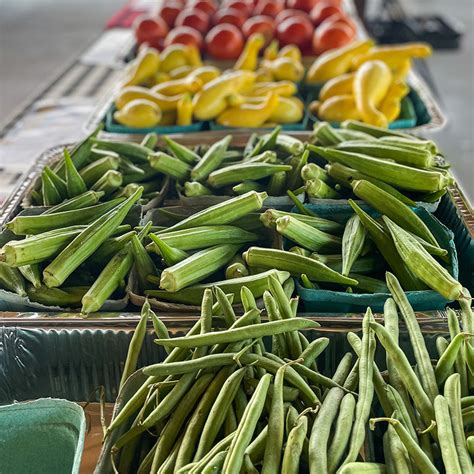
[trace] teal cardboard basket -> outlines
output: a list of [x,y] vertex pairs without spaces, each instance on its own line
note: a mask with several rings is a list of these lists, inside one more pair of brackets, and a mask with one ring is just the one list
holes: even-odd
[[40,399],[34,401],[9,405],[0,407],[0,471],[4,473],[18,474],[43,473],[66,474],[78,474],[80,465],[84,441],[86,423],[83,409],[78,405],[67,400],[49,399]]
[[119,124],[114,120],[113,115],[116,110],[115,106],[112,104],[108,110],[104,119],[106,132],[121,134],[146,134],[150,133],[167,134],[198,132],[207,129],[207,122],[196,122],[186,126],[170,125],[152,127],[142,128],[134,128]]
[[[362,294],[320,289],[307,289],[303,287],[296,281],[297,292],[300,297],[305,312],[316,313],[339,313],[362,312],[369,306],[376,312],[383,311],[385,300],[391,296],[387,293]],[[447,270],[457,279],[459,274],[458,260],[454,238],[454,234],[437,219],[423,208],[414,210],[430,229],[442,247],[447,249],[450,262]],[[410,303],[416,311],[441,310],[450,302],[433,290],[425,290],[423,291],[407,291],[407,297]],[[354,213],[344,205],[336,205],[323,207],[310,204],[306,206],[321,217],[327,217],[337,221],[344,222]]]

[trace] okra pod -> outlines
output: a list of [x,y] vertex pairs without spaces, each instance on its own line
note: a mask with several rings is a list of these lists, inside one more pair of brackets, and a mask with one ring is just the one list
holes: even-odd
[[277,196],[284,195],[285,190],[286,178],[286,172],[279,172],[272,175],[267,186],[267,191],[270,196]]
[[354,120],[346,120],[341,123],[341,127],[344,129],[362,132],[370,135],[376,138],[387,137],[387,136],[400,137],[410,140],[416,140],[416,138],[408,134],[398,131],[377,126]]
[[80,170],[80,175],[84,181],[85,185],[89,187],[99,180],[107,171],[112,170],[118,170],[120,162],[120,158],[113,156],[107,156],[93,162],[87,166]]
[[323,181],[328,181],[328,175],[325,170],[314,163],[306,163],[301,170],[301,176],[302,180],[306,182],[306,181],[314,179],[319,179]]
[[403,137],[397,136],[385,136],[378,139],[384,143],[389,143],[390,145],[397,146],[401,148],[405,148],[406,147],[427,150],[434,154],[438,153],[438,149],[435,143],[430,140],[426,140],[418,139],[415,137],[410,136],[410,138]]
[[277,210],[275,209],[269,209],[260,215],[260,221],[268,228],[274,228],[277,219],[281,217],[289,216],[306,224],[319,230],[330,233],[335,232],[339,233],[343,230],[341,224],[327,219],[301,214]]
[[[304,143],[297,138],[289,135],[279,133],[276,137],[274,146],[278,149],[286,153],[293,155],[298,155],[303,153],[304,149]],[[265,134],[261,137],[264,141],[269,139],[273,132],[269,134]]]
[[396,198],[368,181],[361,180],[352,182],[352,187],[355,195],[359,197],[373,208],[388,217],[406,230],[412,232],[432,245],[440,247],[434,236],[422,219],[409,207],[401,202]]
[[382,180],[399,188],[420,192],[434,192],[442,189],[449,184],[449,179],[441,173],[436,171],[429,171],[411,167],[397,163],[390,162],[357,153],[346,152],[338,150],[307,145],[309,149],[331,162],[338,162],[350,167],[352,167],[364,173]]
[[228,135],[212,145],[191,171],[191,178],[196,181],[200,181],[204,180],[216,169],[221,165],[228,147],[232,139],[232,135]]
[[80,209],[58,212],[52,216],[48,214],[34,215],[19,215],[5,225],[7,228],[17,235],[33,235],[68,226],[80,224],[87,224],[112,209],[125,200],[121,198],[104,203]]
[[152,233],[149,236],[153,242],[157,254],[159,254],[163,259],[166,265],[172,266],[186,259],[189,255],[184,251],[180,249],[173,247],[165,242],[160,238]]
[[27,265],[18,267],[18,269],[25,279],[31,283],[36,288],[41,287],[41,272],[38,264]]
[[350,272],[348,276],[358,281],[357,290],[366,292],[375,293],[388,293],[389,291],[387,285],[381,280],[364,275]]
[[4,288],[18,294],[18,295],[23,297],[26,296],[25,282],[22,275],[17,268],[10,267],[10,266],[3,262],[0,262],[0,285]]
[[287,171],[287,175],[286,188],[293,191],[301,186],[302,184],[301,172],[304,166],[307,164],[309,156],[309,151],[305,150],[302,154],[294,155],[291,158],[289,162],[291,166],[290,170]]
[[342,239],[342,275],[348,275],[354,263],[360,255],[363,248],[367,232],[358,215],[354,214],[346,223]]
[[292,217],[287,215],[276,220],[276,228],[277,232],[299,245],[312,251],[329,251],[341,248],[341,239],[337,237],[319,230]]
[[239,249],[239,245],[223,244],[202,250],[194,254],[171,267],[169,267],[162,272],[160,280],[160,287],[168,291],[175,292],[200,281],[213,273],[220,268],[226,265]]
[[92,138],[92,143],[100,148],[100,149],[112,151],[119,154],[121,156],[127,157],[133,161],[146,162],[150,152],[150,148],[136,143],[131,142],[115,141],[111,141],[101,140],[96,138]]
[[68,196],[66,182],[55,173],[49,166],[45,166],[42,173],[46,174],[58,192],[61,197],[61,200],[66,199]]
[[72,198],[66,200],[61,203],[46,210],[43,214],[52,214],[65,211],[85,208],[97,204],[99,200],[103,197],[104,193],[101,191],[87,191],[84,193],[76,196]]
[[258,182],[249,180],[246,180],[232,187],[233,192],[238,195],[242,195],[248,192],[252,191],[261,192],[265,190],[264,186]]
[[168,149],[172,152],[174,156],[183,162],[188,164],[192,164],[197,162],[200,160],[200,156],[189,148],[185,146],[180,144],[167,136],[163,136],[163,140],[164,140],[166,144]]
[[83,179],[75,165],[68,150],[65,147],[64,152],[65,174],[66,185],[68,196],[71,198],[84,193],[88,190]]
[[199,182],[195,181],[186,181],[184,184],[184,193],[186,197],[204,196],[213,195],[214,193],[209,189],[205,186]]
[[[141,188],[131,197],[117,205],[105,214],[100,216],[74,239],[45,269],[43,273],[43,279],[47,287],[56,287],[61,285],[71,273],[93,253],[116,229],[122,222],[135,202],[141,197]],[[76,211],[65,211],[68,212],[78,212]]]
[[336,145],[339,143],[344,142],[344,138],[339,132],[339,130],[335,130],[328,122],[317,122],[314,126],[312,135],[311,136],[311,143],[318,144],[320,143],[323,146],[327,146]]
[[43,200],[44,205],[49,206],[53,206],[61,202],[62,198],[60,193],[57,189],[53,182],[50,178],[48,174],[43,171],[41,178],[42,183],[41,192]]
[[357,281],[351,278],[345,277],[319,262],[312,259],[289,252],[281,250],[271,249],[256,247],[250,247],[243,255],[246,262],[249,266],[253,266],[265,268],[274,268],[278,270],[290,272],[293,276],[298,276],[303,273],[307,275],[311,280],[344,284],[350,286],[357,285]]
[[320,179],[316,178],[305,182],[304,188],[309,197],[323,199],[338,199],[341,197],[339,193]]
[[117,190],[122,184],[123,180],[123,176],[120,172],[113,170],[109,170],[102,176],[91,186],[91,190],[99,192],[103,192],[107,196],[108,196]]
[[421,168],[429,168],[435,166],[436,162],[434,157],[430,151],[416,148],[405,148],[401,149],[397,147],[382,143],[379,141],[371,141],[366,143],[358,142],[357,141],[352,143],[342,143],[337,146],[337,149],[350,152],[359,153],[370,156],[383,159],[394,160],[395,162]]
[[260,210],[267,195],[265,192],[259,193],[252,191],[241,196],[236,197],[210,207],[194,214],[184,219],[167,229],[167,233],[172,231],[186,229],[203,225],[219,225],[231,223],[252,212]]
[[155,275],[157,274],[155,265],[154,265],[153,261],[145,249],[141,241],[136,234],[132,236],[131,241],[132,252],[134,260],[135,269],[135,273],[138,279],[138,283],[140,291],[143,291],[150,288],[150,284],[147,279],[147,275]]
[[43,286],[36,288],[29,286],[27,290],[29,300],[48,306],[55,306],[63,308],[74,307],[80,306],[82,298],[89,288],[85,286],[81,287],[50,288]]
[[398,252],[409,269],[421,280],[427,285],[449,300],[457,300],[463,298],[463,288],[461,284],[453,278],[451,274],[430,255],[418,241],[407,232],[392,221],[388,217],[384,216],[384,221],[388,227]]
[[273,269],[263,272],[245,277],[226,280],[191,286],[177,292],[170,292],[163,290],[148,290],[144,292],[148,296],[155,297],[160,300],[196,305],[200,304],[203,295],[206,288],[219,287],[226,295],[230,294],[234,295],[234,303],[240,303],[240,291],[242,286],[246,286],[253,294],[255,298],[260,298],[268,287],[270,276],[275,275],[279,280],[282,283],[289,279],[290,274],[285,271],[280,271]]
[[232,279],[244,277],[249,275],[249,271],[243,260],[241,256],[236,256],[231,261],[227,267],[225,271],[225,279]]
[[133,236],[136,235],[135,231],[130,231],[115,237],[111,237],[104,241],[100,246],[91,256],[88,261],[89,264],[105,266],[110,259],[117,253],[122,250],[126,243],[130,242]]
[[163,152],[155,152],[157,153],[150,154],[148,158],[150,165],[156,170],[177,180],[186,180],[191,170],[190,166],[186,163],[173,156],[167,154]]

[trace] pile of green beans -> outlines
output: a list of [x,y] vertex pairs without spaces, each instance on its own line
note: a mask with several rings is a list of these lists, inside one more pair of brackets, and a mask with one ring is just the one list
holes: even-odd
[[[297,316],[297,299],[291,298],[276,278],[272,278],[264,295],[264,311],[258,309],[250,292],[242,288],[243,315],[237,317],[226,294],[218,287],[205,290],[200,318],[184,337],[172,337],[146,302],[128,353],[122,385],[135,368],[146,331],[146,322],[151,318],[158,338],[155,342],[163,347],[167,353],[165,361],[142,368],[147,380],[121,407],[106,432],[116,472],[191,473],[329,473],[438,472],[457,473],[472,472],[474,378],[471,341],[473,318],[470,298],[462,301],[462,333],[456,314],[449,310],[450,341],[438,337],[439,358],[435,364],[431,360],[417,319],[395,277],[387,274],[387,285],[393,295],[385,303],[384,323],[377,322],[369,307],[364,317],[360,335],[349,331],[346,336],[352,351],[337,354],[337,367],[333,374],[323,374],[321,357],[331,341],[328,337],[314,337],[319,324]],[[407,330],[416,369],[399,346],[399,314]],[[375,350],[385,352],[387,370],[375,360]],[[375,456],[369,457],[369,443],[375,446]],[[369,427],[376,431],[368,437]]]

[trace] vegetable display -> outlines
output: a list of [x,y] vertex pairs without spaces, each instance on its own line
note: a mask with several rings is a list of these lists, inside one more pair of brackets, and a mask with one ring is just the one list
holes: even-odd
[[[202,298],[200,318],[184,336],[171,337],[146,302],[128,353],[122,383],[127,394],[105,434],[105,453],[119,472],[223,472],[300,473],[405,472],[420,469],[430,472],[472,472],[471,440],[473,372],[467,355],[471,348],[473,318],[470,295],[462,302],[463,333],[453,310],[448,310],[451,341],[440,336],[436,341],[437,355],[428,347],[417,319],[395,276],[387,272],[387,284],[392,296],[385,303],[383,324],[377,322],[368,307],[358,333],[346,332],[349,351],[337,354],[334,368],[328,372],[323,361],[333,342],[329,337],[319,336],[318,322],[297,316],[298,299],[292,298],[275,276],[270,278],[263,294],[264,310],[260,310],[247,288],[240,289],[244,312],[239,318],[230,305],[232,297],[219,286],[206,289]],[[168,351],[164,361],[141,368],[146,379],[135,392],[127,391],[126,378],[136,369],[148,319],[152,320],[158,338],[154,341]],[[405,352],[409,347],[415,358],[409,360]],[[375,359],[375,350],[386,356]],[[403,331],[399,321],[400,315],[406,327]]]

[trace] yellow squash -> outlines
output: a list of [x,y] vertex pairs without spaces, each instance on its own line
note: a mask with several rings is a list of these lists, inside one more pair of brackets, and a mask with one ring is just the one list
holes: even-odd
[[268,119],[270,122],[274,122],[283,124],[288,123],[295,123],[299,122],[303,119],[304,111],[304,105],[302,101],[296,97],[287,97],[279,96],[279,98],[277,106]]
[[130,87],[127,87],[121,90],[115,101],[116,108],[120,110],[128,103],[136,99],[146,99],[156,104],[163,112],[176,109],[178,101],[182,98],[182,94],[171,96],[167,96],[153,92],[149,89],[137,86]]
[[189,94],[184,94],[182,98],[178,101],[177,108],[177,113],[176,124],[180,126],[186,126],[192,124],[192,118],[193,112],[191,95]]
[[411,69],[411,61],[408,59],[404,59],[406,60],[401,61],[396,65],[391,68],[392,70],[393,81],[404,81],[408,75]]
[[353,58],[368,51],[373,44],[373,41],[369,40],[361,40],[351,43],[347,46],[326,52],[318,57],[309,68],[306,78],[306,82],[311,83],[325,82],[335,77],[348,72],[351,68]]
[[275,39],[271,41],[271,42],[265,49],[263,54],[263,58],[266,60],[273,60],[277,58],[278,57],[279,47],[278,40]]
[[148,80],[153,79],[158,71],[160,66],[160,55],[157,50],[150,48],[142,48],[140,51],[136,59],[130,64],[127,76],[124,82],[124,86],[130,86],[143,84]]
[[392,83],[385,97],[382,101],[379,108],[380,112],[384,114],[388,122],[389,123],[397,119],[400,114],[401,106],[401,102],[403,98],[407,95],[409,91],[409,87],[403,82],[396,81]]
[[339,96],[334,96],[319,104],[317,108],[317,114],[319,119],[332,122],[339,122],[350,119],[355,120],[359,120],[361,117],[357,108],[354,97],[351,95],[341,95]]
[[192,77],[172,80],[153,86],[151,90],[153,92],[161,94],[168,96],[179,94],[188,93],[186,92],[194,93],[201,89],[202,85],[203,85],[201,80],[197,78],[190,76]]
[[124,108],[115,112],[114,115],[114,119],[119,123],[126,126],[134,128],[148,128],[156,126],[160,122],[162,115],[160,108],[153,102],[143,99],[136,99],[126,104]]
[[184,45],[180,44],[172,44],[164,49],[161,54],[160,70],[164,72],[169,72],[177,68],[182,66],[191,65],[189,59],[188,51],[188,47]]
[[277,59],[270,61],[264,61],[263,66],[269,70],[272,74],[275,80],[279,81],[286,80],[296,82],[302,81],[304,74],[304,68],[301,62],[295,61],[291,58],[287,57],[278,57]]
[[329,98],[334,96],[341,95],[352,94],[353,90],[353,84],[355,73],[346,73],[331,79],[324,84],[320,91],[319,99],[323,101]]
[[188,61],[188,64],[194,67],[200,67],[203,65],[201,56],[200,51],[196,46],[192,45],[187,45],[185,51],[186,56]]
[[255,78],[255,82],[272,82],[274,79],[273,75],[270,70],[267,69],[263,67],[258,68],[255,73],[256,74]]
[[390,66],[394,66],[405,60],[415,58],[424,58],[429,56],[432,54],[432,50],[431,46],[425,43],[408,43],[399,45],[375,46],[368,51],[354,58],[353,65],[355,69],[365,62],[372,60],[382,60]]
[[390,69],[383,61],[376,60],[364,63],[356,72],[354,79],[354,96],[357,109],[363,121],[369,124],[387,128],[388,123],[387,119],[383,113],[378,110],[378,107],[386,95],[393,79]]
[[179,79],[184,78],[191,74],[196,68],[193,66],[187,65],[183,65],[185,66],[180,66],[172,70],[168,73],[164,73],[162,74],[167,74],[169,75],[169,79]]
[[227,107],[226,96],[237,93],[254,82],[255,74],[249,71],[235,71],[223,75],[209,82],[194,96],[193,103],[193,107],[194,115],[197,120],[210,120],[216,117],[224,111]]
[[190,73],[190,76],[201,80],[202,84],[206,84],[212,80],[215,79],[221,75],[220,69],[214,66],[207,65],[209,66],[202,66],[195,69]]
[[263,46],[265,42],[265,37],[259,33],[255,33],[250,35],[246,42],[245,46],[242,52],[234,65],[234,69],[239,70],[243,70],[256,71],[258,64],[258,59],[259,53]]
[[275,94],[269,93],[264,101],[256,104],[252,103],[244,103],[238,106],[228,108],[217,117],[217,123],[223,126],[234,127],[239,127],[250,128],[261,127],[269,118],[278,105],[279,97]]
[[281,96],[290,97],[296,94],[297,90],[297,87],[295,83],[291,81],[279,81],[277,82],[263,82],[255,83],[246,95],[251,96],[263,96],[269,92],[273,92]]
[[278,52],[277,57],[287,57],[294,60],[295,61],[301,62],[302,61],[302,57],[300,49],[295,45],[290,44],[285,46]]

